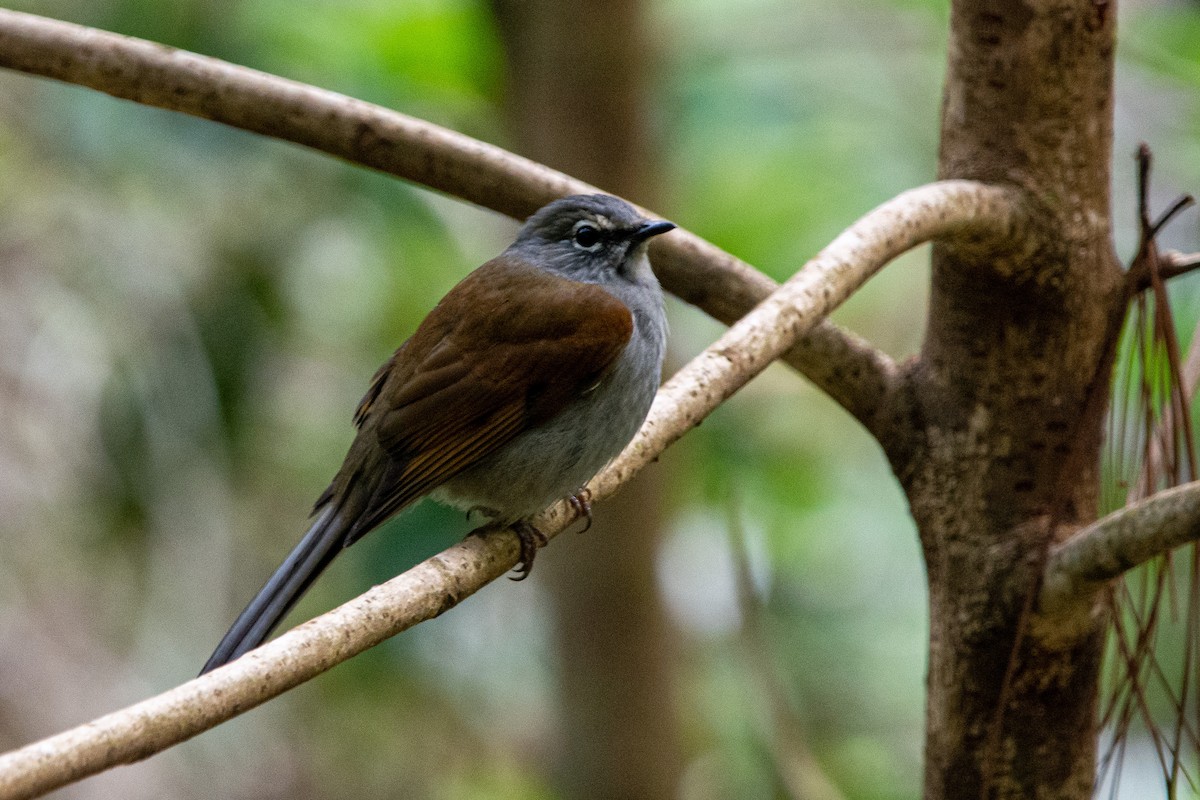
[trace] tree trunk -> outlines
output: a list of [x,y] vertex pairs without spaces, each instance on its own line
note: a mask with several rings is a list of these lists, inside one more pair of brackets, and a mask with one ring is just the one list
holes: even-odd
[[[682,766],[674,705],[674,638],[655,584],[654,563],[662,528],[662,465],[632,481],[619,495],[597,508],[594,526],[583,536],[571,536],[538,564],[554,598],[557,666],[563,723],[559,769],[563,789],[573,800],[674,797]],[[657,169],[647,133],[646,114],[649,51],[641,0],[494,0],[509,62],[508,105],[520,153],[615,193],[651,206]]]
[[1006,254],[935,246],[931,300],[924,347],[899,384],[895,436],[884,443],[919,527],[930,587],[930,644],[928,678],[925,798],[1089,798],[1095,773],[1097,687],[1104,626],[1101,613],[1086,613],[1065,629],[1042,617],[1031,601],[1047,546],[1095,517],[1103,413],[1109,378],[1114,312],[1123,300],[1121,274],[1111,243],[1109,195],[1115,6],[1102,0],[958,0],[953,5],[939,167],[940,178],[967,178],[1020,187],[1039,211],[1041,231]]

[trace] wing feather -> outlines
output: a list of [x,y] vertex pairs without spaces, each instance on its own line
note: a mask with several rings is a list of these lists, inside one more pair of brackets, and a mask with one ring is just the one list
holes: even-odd
[[511,441],[523,431],[546,422],[604,378],[632,336],[633,318],[626,306],[602,287],[567,280],[502,255],[478,269],[452,290],[376,376],[356,415],[361,437],[372,437],[385,456],[379,479],[371,482],[371,494],[345,542],[351,543],[396,512]]

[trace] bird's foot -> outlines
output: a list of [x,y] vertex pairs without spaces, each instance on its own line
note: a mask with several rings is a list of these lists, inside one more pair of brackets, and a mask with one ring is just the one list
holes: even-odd
[[568,502],[576,513],[576,519],[582,518],[586,519],[586,523],[579,533],[585,533],[592,527],[593,521],[591,502],[592,498],[592,492],[588,487],[583,487],[568,497]]
[[525,521],[519,521],[510,526],[518,537],[520,544],[520,557],[515,576],[510,576],[510,580],[521,581],[528,577],[531,572],[535,557],[539,548],[546,545],[548,541],[547,536],[531,524]]

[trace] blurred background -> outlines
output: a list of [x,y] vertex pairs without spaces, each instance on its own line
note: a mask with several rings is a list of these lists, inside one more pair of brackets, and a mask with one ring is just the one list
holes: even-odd
[[[235,615],[305,530],[307,514],[352,440],[351,414],[373,372],[449,287],[508,243],[516,224],[497,215],[296,147],[20,74],[0,73],[0,751],[48,735],[192,678]],[[56,793],[55,798],[791,798],[914,798],[920,795],[925,627],[924,573],[904,500],[876,446],[853,421],[791,371],[776,365],[679,443],[617,500],[599,506],[593,530],[556,539],[527,583],[497,582],[464,604],[256,710],[163,754]],[[602,0],[43,0],[14,7],[162,42],[377,102],[526,154],[636,200],[783,280],[854,219],[893,195],[934,177],[948,4],[931,0]],[[1114,198],[1123,258],[1134,248],[1134,147],[1144,138],[1156,151],[1155,200],[1200,187],[1200,4],[1145,0],[1122,4]],[[320,613],[453,543],[471,527],[457,514],[424,503],[349,550],[294,612],[293,622]],[[888,268],[835,317],[898,358],[915,352],[923,326],[927,254],[918,251]],[[672,369],[720,335],[721,325],[672,301]],[[1200,235],[1194,211],[1165,233],[1165,246],[1194,250]],[[1181,326],[1196,323],[1195,282],[1177,283]],[[1140,772],[1128,764],[1125,785],[1138,797]]]

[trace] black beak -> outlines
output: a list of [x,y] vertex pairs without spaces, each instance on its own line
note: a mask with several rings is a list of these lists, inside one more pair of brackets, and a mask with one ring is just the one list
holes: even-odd
[[674,223],[668,221],[659,220],[655,221],[647,221],[637,228],[630,236],[630,240],[633,245],[639,244],[652,237],[671,231],[677,227]]

